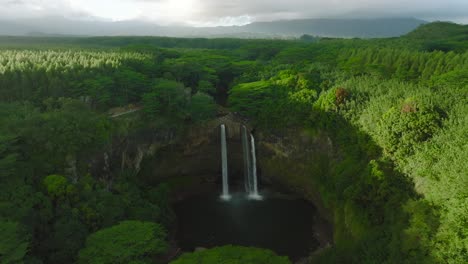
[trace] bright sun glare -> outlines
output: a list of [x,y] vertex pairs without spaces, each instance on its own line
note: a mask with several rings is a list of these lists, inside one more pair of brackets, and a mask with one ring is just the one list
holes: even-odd
[[152,1],[142,1],[124,0],[120,1],[110,0],[102,0],[98,1],[92,0],[69,0],[71,5],[76,9],[81,10],[94,16],[116,21],[140,18],[159,22],[163,21],[171,23],[176,21],[181,22],[190,20],[197,9],[197,0],[167,0],[151,2]]
[[196,0],[169,0],[163,4],[163,10],[168,13],[165,13],[169,16],[174,18],[189,19],[196,7]]

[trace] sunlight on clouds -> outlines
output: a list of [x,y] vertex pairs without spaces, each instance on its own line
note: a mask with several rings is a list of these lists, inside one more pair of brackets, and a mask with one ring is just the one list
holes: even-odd
[[194,15],[197,9],[198,0],[161,0],[157,1],[143,0],[122,0],[118,1],[112,0],[102,0],[98,1],[94,0],[69,0],[72,7],[86,12],[94,16],[115,21],[123,20],[140,19],[148,20],[164,24],[171,23],[188,21],[194,19]]
[[177,23],[182,24],[188,24],[190,20],[194,19],[198,10],[199,4],[199,0],[162,0],[157,2],[151,6],[147,6],[147,11],[144,15],[146,19],[165,24]]
[[72,8],[82,11],[94,16],[115,21],[122,20],[136,19],[142,14],[142,10],[141,5],[135,4],[135,1],[129,0],[122,0],[118,1],[112,0],[68,0]]
[[224,26],[233,26],[235,25],[240,26],[249,24],[255,21],[256,20],[252,17],[248,15],[243,15],[241,16],[237,16],[233,17],[233,16],[222,17],[216,20],[204,21],[200,21],[198,20],[194,21],[190,21],[189,24],[196,27],[203,27]]
[[162,4],[162,6],[163,12],[171,17],[185,18],[189,18],[193,13],[196,7],[197,1],[198,0],[170,0]]
[[416,17],[422,19],[435,20],[439,19],[463,22],[467,21],[468,0],[346,0],[230,0],[226,1],[220,0],[0,0],[0,18],[6,19],[32,18],[50,16],[60,16],[73,19],[102,19],[114,21],[127,20],[146,20],[161,24],[186,24],[194,26],[243,25],[255,21],[266,21],[286,19],[309,18],[346,17],[362,18],[373,17]]

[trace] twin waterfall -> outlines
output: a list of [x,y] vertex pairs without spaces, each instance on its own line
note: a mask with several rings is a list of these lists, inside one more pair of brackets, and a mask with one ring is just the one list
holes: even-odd
[[[247,128],[243,125],[241,129],[242,146],[243,150],[244,166],[244,185],[249,199],[260,200],[262,199],[258,192],[257,174],[256,161],[255,140],[252,134],[249,133],[250,137],[248,137],[247,132]],[[222,184],[223,186],[221,198],[224,200],[230,200],[228,177],[227,162],[226,129],[224,123],[221,126],[221,147],[222,169]]]
[[[246,126],[242,126],[242,142],[244,161],[244,181],[245,189],[250,199],[262,199],[258,192],[257,181],[256,157],[255,144],[255,140],[252,134],[248,138]],[[250,143],[250,150],[249,147],[249,141]]]

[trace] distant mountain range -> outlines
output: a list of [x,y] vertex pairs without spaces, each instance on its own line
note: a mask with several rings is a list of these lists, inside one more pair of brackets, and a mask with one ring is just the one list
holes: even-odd
[[286,38],[297,37],[305,34],[309,35],[327,37],[345,37],[349,38],[356,37],[363,38],[394,37],[403,35],[428,22],[422,20],[411,18],[352,19],[313,19],[287,20],[267,22],[256,22],[243,26],[209,27],[160,26],[146,22],[138,21],[107,22],[93,21],[71,20],[59,17],[49,17],[38,19],[27,19],[15,21],[0,21],[0,35],[10,35],[15,36],[30,35],[51,36],[55,35],[82,36],[157,36],[184,37],[229,37],[252,38]]

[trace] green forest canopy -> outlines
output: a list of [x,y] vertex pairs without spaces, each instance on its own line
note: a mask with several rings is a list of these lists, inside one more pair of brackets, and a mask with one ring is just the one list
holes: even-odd
[[[260,129],[306,128],[317,133],[326,133],[341,150],[342,158],[326,178],[318,178],[310,171],[311,180],[316,184],[328,210],[333,212],[335,228],[335,245],[313,259],[318,262],[393,263],[468,263],[468,169],[466,161],[468,157],[468,65],[467,26],[445,23],[430,23],[401,38],[365,40],[355,39],[320,39],[314,42],[300,41],[217,39],[185,39],[144,37],[52,38],[0,37],[0,259],[4,262],[30,262],[57,263],[92,262],[111,255],[118,244],[107,242],[116,232],[122,235],[122,243],[138,247],[137,232],[127,230],[143,230],[154,247],[129,250],[123,260],[148,261],[147,257],[166,253],[166,233],[174,219],[168,200],[169,188],[163,184],[148,186],[140,182],[131,171],[117,169],[108,175],[94,175],[89,166],[93,156],[100,154],[112,144],[144,127],[154,129],[183,128],[213,118],[216,114],[217,103],[250,119],[252,124]],[[237,255],[284,260],[267,251],[233,247],[215,249],[184,255],[175,264],[191,258],[225,258],[230,249]],[[144,110],[132,119],[112,119],[105,113],[110,107],[140,105]]]

